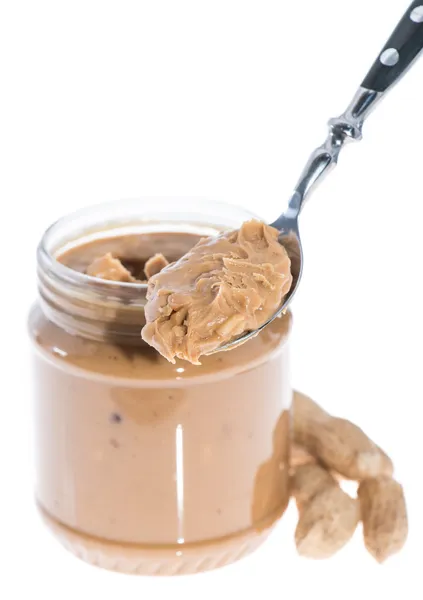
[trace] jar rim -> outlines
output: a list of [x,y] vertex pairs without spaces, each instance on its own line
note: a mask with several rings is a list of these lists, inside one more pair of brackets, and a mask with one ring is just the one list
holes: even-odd
[[147,284],[142,282],[128,282],[98,279],[98,278],[76,270],[59,261],[53,254],[46,249],[45,242],[48,238],[49,231],[56,225],[60,223],[61,219],[59,219],[46,230],[37,248],[37,259],[39,264],[48,271],[53,272],[63,281],[73,284],[86,285],[98,287],[101,285],[105,289],[109,288],[115,290],[118,288],[127,288],[135,290],[141,290],[145,291],[147,288]]
[[[86,285],[93,287],[116,292],[116,289],[140,291],[146,292],[147,284],[139,282],[119,282],[99,279],[76,270],[60,262],[57,258],[60,247],[55,246],[49,250],[50,238],[55,236],[60,228],[69,223],[76,222],[105,211],[110,211],[115,214],[118,208],[122,213],[126,210],[135,211],[141,221],[146,223],[155,221],[145,218],[148,214],[153,215],[161,214],[163,208],[170,207],[175,204],[182,206],[182,210],[173,210],[173,214],[183,215],[195,210],[195,217],[204,223],[207,216],[216,219],[217,215],[222,215],[222,228],[229,229],[224,226],[225,217],[240,224],[245,220],[258,217],[250,211],[240,206],[200,197],[157,197],[141,197],[136,199],[116,200],[91,205],[71,212],[54,221],[45,231],[37,247],[37,259],[42,268],[53,273],[62,280],[72,285]],[[121,219],[117,217],[108,224],[116,226],[131,222],[131,218]],[[82,239],[85,232],[81,229],[77,237],[72,237],[73,241]],[[154,202],[154,209],[148,209],[148,202]],[[95,233],[101,233],[107,229],[98,228]],[[149,212],[144,214],[146,206]],[[166,221],[172,221],[169,217]],[[114,227],[110,227],[111,232]]]
[[180,232],[191,233],[205,237],[238,228],[242,222],[257,216],[239,206],[196,198],[158,197],[100,203],[75,211],[59,219],[46,230],[37,249],[39,303],[47,318],[63,329],[93,339],[102,339],[105,331],[126,343],[138,343],[141,338],[139,332],[144,323],[144,311],[148,286],[146,283],[119,282],[100,279],[74,269],[60,262],[60,257],[68,250],[96,240],[135,234]]

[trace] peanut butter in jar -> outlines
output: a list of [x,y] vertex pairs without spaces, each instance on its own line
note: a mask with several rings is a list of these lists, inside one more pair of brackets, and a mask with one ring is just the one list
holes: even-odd
[[[143,313],[147,285],[139,282],[147,258],[161,252],[171,262],[186,253],[200,237],[237,227],[252,216],[238,208],[210,203],[164,202],[151,204],[135,202],[99,206],[61,220],[46,232],[38,250],[39,297],[30,314],[30,330],[34,348],[34,379],[36,422],[36,499],[46,523],[67,548],[85,560],[113,570],[143,574],[186,574],[212,569],[237,560],[261,544],[288,504],[289,414],[291,399],[288,347],[291,318],[289,314],[271,324],[249,342],[233,350],[201,357],[201,366],[177,359],[173,365],[142,341],[140,332],[145,322]],[[128,281],[104,281],[85,274],[92,260],[109,252],[118,257],[131,276]]]

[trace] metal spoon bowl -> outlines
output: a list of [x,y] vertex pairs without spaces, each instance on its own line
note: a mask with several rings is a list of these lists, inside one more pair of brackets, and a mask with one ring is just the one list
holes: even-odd
[[418,0],[413,2],[400,21],[380,54],[368,73],[347,109],[342,115],[329,121],[329,131],[325,142],[312,153],[300,177],[284,213],[271,225],[280,231],[279,240],[285,247],[291,260],[292,286],[278,311],[258,329],[248,332],[211,352],[210,354],[224,350],[230,350],[255,336],[276,318],[286,311],[298,288],[303,270],[303,255],[298,224],[299,215],[309,194],[324,177],[336,166],[341,149],[350,141],[362,140],[362,128],[365,121],[376,105],[401,78],[419,56],[423,48],[423,0]]

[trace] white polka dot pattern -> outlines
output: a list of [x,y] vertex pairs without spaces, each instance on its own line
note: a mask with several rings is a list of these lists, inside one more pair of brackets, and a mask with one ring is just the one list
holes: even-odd
[[391,67],[396,65],[398,63],[399,59],[399,54],[397,50],[393,48],[389,48],[384,51],[380,56],[380,60],[383,65]]
[[423,21],[423,5],[417,6],[419,7],[414,8],[410,14],[410,18],[413,22],[418,23],[422,23]]
[[388,41],[383,48],[375,62],[362,82],[362,87],[381,94],[387,91],[400,80],[423,51],[423,0],[413,0],[393,31]]

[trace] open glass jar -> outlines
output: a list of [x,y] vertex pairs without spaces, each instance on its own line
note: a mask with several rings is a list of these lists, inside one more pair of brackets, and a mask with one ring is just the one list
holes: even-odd
[[273,323],[251,341],[231,351],[203,357],[201,367],[181,361],[171,365],[140,339],[147,285],[96,280],[84,274],[84,262],[110,249],[125,259],[146,258],[156,252],[183,254],[196,239],[182,234],[202,236],[237,227],[253,215],[239,208],[210,202],[153,199],[100,205],[74,214],[57,222],[44,235],[38,251],[39,297],[30,314],[29,327],[35,353],[36,500],[43,518],[66,547],[88,562],[119,571],[143,574],[173,574],[192,573],[225,565],[252,551],[262,542],[285,509],[289,498],[289,411],[291,400],[288,347],[291,319],[289,314]]

